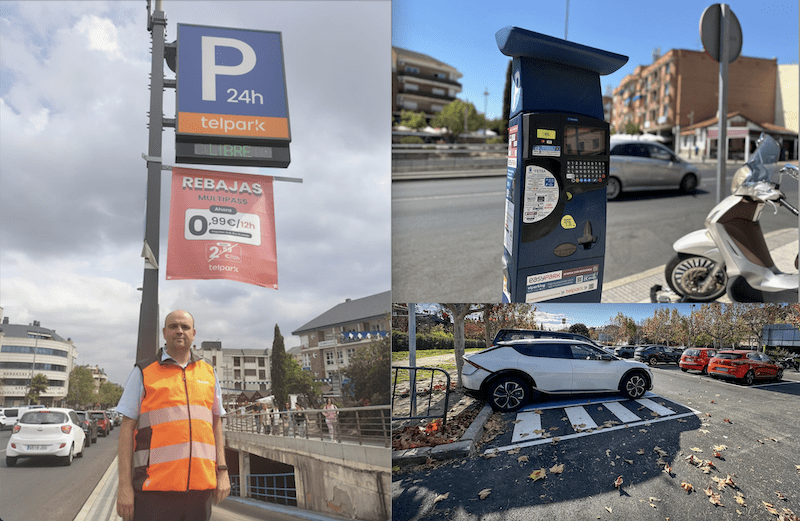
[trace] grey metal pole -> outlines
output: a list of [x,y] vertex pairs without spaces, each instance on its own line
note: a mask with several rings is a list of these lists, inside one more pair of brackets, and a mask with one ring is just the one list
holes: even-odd
[[721,7],[720,22],[719,99],[718,109],[719,113],[718,122],[719,129],[718,133],[717,190],[716,204],[723,199],[723,185],[725,184],[727,152],[727,116],[728,94],[728,75],[730,47],[729,36],[729,5],[722,3]]
[[412,369],[409,370],[410,392],[410,416],[417,416],[416,397],[416,310],[416,303],[408,303],[408,335],[409,357],[409,365]]
[[142,297],[140,312],[136,360],[142,360],[155,354],[159,345],[158,325],[159,317],[158,301],[160,204],[161,200],[161,183],[163,114],[164,62],[165,34],[167,21],[164,13],[161,9],[161,1],[157,1],[156,5],[148,24],[152,37],[151,92],[149,118],[149,142],[147,162],[147,183],[145,229],[145,251],[152,254],[145,257]]

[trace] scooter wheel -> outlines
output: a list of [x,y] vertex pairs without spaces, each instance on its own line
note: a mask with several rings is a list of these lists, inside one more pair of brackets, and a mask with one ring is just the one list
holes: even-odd
[[727,275],[724,268],[717,273],[716,279],[706,291],[701,291],[701,287],[715,267],[714,261],[702,256],[690,255],[679,253],[669,261],[665,270],[665,277],[670,288],[690,301],[707,302],[714,301],[725,293],[727,284]]

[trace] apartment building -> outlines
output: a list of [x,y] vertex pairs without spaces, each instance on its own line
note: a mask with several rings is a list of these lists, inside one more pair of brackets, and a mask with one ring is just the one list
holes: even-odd
[[455,99],[462,89],[461,85],[458,81],[463,75],[457,69],[430,56],[392,46],[392,116],[394,121],[399,121],[402,109],[425,113],[428,123],[437,114],[442,111],[443,107]]
[[[675,134],[683,136],[678,144],[677,151],[683,155],[705,153],[707,157],[715,157],[718,131],[714,126],[718,108],[718,63],[704,52],[674,49],[658,57],[652,65],[636,67],[613,91],[613,109],[610,123],[615,132],[624,133],[627,126],[632,124],[645,133],[654,134],[665,138],[667,144],[675,148]],[[789,151],[796,150],[796,133],[780,124],[776,125],[776,113],[792,115],[791,109],[784,110],[784,99],[791,97],[780,88],[778,81],[785,82],[790,81],[789,73],[779,78],[777,60],[741,56],[729,65],[728,112],[743,116],[737,123],[741,128],[729,135],[729,154],[743,158],[751,152],[759,133],[768,130],[777,136]]]
[[351,358],[358,347],[384,337],[390,332],[391,291],[357,299],[348,299],[321,314],[291,333],[301,338],[302,368],[313,373],[315,380],[330,382],[336,392],[341,381],[341,370],[347,367]]
[[2,308],[0,308],[0,317],[3,321],[0,325],[0,404],[7,407],[27,404],[26,396],[29,391],[32,377],[36,374],[44,374],[48,379],[48,389],[39,396],[39,403],[49,406],[63,405],[68,392],[69,376],[77,359],[77,350],[72,340],[63,338],[54,330],[42,327],[40,321],[34,321],[30,324],[11,324],[8,317],[2,317]]
[[261,395],[266,396],[271,393],[271,369],[271,358],[269,349],[222,349],[222,341],[203,341],[199,350],[195,350],[196,354],[213,366],[225,396],[239,395],[243,391],[260,391]]

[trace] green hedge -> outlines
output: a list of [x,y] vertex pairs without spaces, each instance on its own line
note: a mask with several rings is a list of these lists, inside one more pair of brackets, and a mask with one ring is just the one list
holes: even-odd
[[[423,350],[442,349],[449,350],[454,350],[454,343],[452,335],[435,332],[431,334],[416,334],[416,348],[418,351]],[[392,331],[392,352],[398,352],[408,351],[408,334],[404,332]],[[465,348],[485,348],[485,342],[467,339],[465,342]]]

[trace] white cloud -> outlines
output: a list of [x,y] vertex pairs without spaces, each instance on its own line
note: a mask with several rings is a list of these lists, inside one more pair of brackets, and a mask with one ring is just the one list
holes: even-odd
[[75,26],[78,32],[86,37],[88,41],[88,48],[92,50],[98,50],[107,54],[110,59],[120,59],[122,56],[117,40],[117,31],[111,20],[100,18],[94,15],[85,15]]

